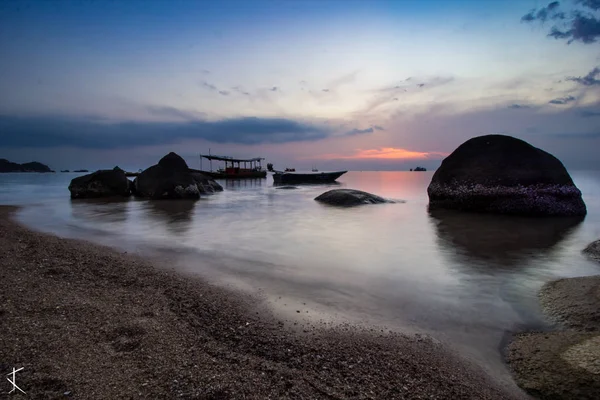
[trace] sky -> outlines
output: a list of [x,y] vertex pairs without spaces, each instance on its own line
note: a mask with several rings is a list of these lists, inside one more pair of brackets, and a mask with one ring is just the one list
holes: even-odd
[[0,157],[17,162],[40,161],[56,169],[120,167],[134,170],[150,166],[172,150],[183,156],[191,167],[200,167],[199,153],[265,158],[277,167],[362,170],[405,170],[419,166],[436,168],[444,157],[471,137],[494,133],[516,136],[557,156],[570,169],[600,169],[600,0],[539,1],[535,0],[390,0],[386,1],[318,0],[219,0],[127,0],[33,1],[4,0],[0,2]]

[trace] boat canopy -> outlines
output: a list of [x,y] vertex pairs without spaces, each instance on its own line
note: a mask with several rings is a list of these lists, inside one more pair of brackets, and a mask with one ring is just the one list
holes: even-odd
[[265,158],[258,157],[249,159],[237,159],[232,157],[224,156],[210,155],[206,155],[200,154],[201,157],[211,160],[217,160],[229,162],[259,162],[263,160],[265,160]]

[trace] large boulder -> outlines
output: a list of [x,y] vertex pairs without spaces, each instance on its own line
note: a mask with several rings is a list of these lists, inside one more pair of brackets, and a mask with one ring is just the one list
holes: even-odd
[[186,164],[184,159],[172,152],[162,158],[157,165],[152,166],[140,173],[133,182],[133,191],[136,196],[157,199],[195,199],[199,198],[201,194],[222,190],[222,187],[212,180],[201,174],[191,171]]
[[126,196],[130,196],[130,183],[123,170],[116,168],[112,170],[100,170],[90,174],[85,175],[72,179],[68,188],[71,194],[71,198],[96,198],[103,197]]
[[383,198],[366,192],[350,189],[334,189],[324,193],[315,198],[315,200],[332,206],[349,207],[367,204],[388,203],[389,201]]
[[440,167],[434,174],[428,189],[430,209],[441,208],[508,214],[516,214],[538,216],[585,216],[586,208],[579,190],[574,184],[563,164],[554,156],[519,139],[503,135],[487,135],[470,139],[459,147],[443,161]]

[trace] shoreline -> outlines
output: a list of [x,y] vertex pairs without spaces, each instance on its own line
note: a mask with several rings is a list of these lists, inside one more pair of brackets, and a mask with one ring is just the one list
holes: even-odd
[[7,373],[14,367],[26,367],[17,377],[20,387],[28,393],[21,398],[52,398],[68,396],[91,399],[120,398],[387,398],[519,399],[527,396],[501,386],[472,363],[427,337],[375,333],[349,326],[325,329],[309,324],[300,333],[290,324],[276,319],[259,298],[206,283],[202,279],[173,272],[142,258],[90,243],[31,231],[10,218],[16,207],[0,206],[0,329],[0,372]]
[[596,400],[600,393],[600,274],[582,277],[558,279],[545,284],[539,293],[540,302],[546,315],[560,325],[556,330],[541,332],[524,332],[517,335],[507,348],[507,359],[513,371],[516,382],[527,392],[541,399],[551,399]]

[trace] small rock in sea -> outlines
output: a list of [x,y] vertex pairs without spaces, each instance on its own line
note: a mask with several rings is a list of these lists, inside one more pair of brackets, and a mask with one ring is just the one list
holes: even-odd
[[392,202],[376,195],[357,190],[349,189],[334,189],[329,191],[328,191],[315,198],[315,200],[329,205],[343,207],[350,207],[367,204],[390,203]]

